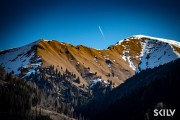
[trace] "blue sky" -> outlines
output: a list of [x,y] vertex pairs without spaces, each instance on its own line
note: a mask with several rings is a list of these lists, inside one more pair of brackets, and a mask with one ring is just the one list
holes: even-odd
[[[179,2],[171,0],[155,0],[127,0],[125,3],[125,0],[85,0],[81,1],[77,0],[33,0],[26,0],[8,1],[2,3],[0,8],[1,12],[0,21],[1,28],[0,29],[0,38],[1,42],[0,46],[0,50],[17,47],[30,43],[40,38],[47,39],[51,39],[76,45],[82,44],[83,45],[99,49],[105,49],[110,45],[114,44],[120,40],[132,35],[141,34],[157,37],[172,39],[180,41],[180,16],[179,12],[180,10],[179,6],[180,6]],[[104,34],[105,38],[102,36],[98,26],[100,26]]]

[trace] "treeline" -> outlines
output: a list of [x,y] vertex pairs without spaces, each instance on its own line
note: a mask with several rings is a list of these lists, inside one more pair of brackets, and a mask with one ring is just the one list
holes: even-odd
[[27,85],[26,80],[21,80],[20,78],[14,77],[13,73],[6,73],[1,67],[0,72],[0,119],[3,120],[50,120],[50,117],[48,116],[44,116],[40,114],[39,113],[38,111],[30,109],[33,107],[37,106],[40,100],[40,98],[38,95],[38,93],[35,88],[30,87],[32,86]]
[[[103,82],[99,82],[91,88],[90,88],[86,86],[80,82],[80,78],[73,73],[71,72],[67,69],[65,71],[61,71],[57,70],[54,66],[50,66],[45,68],[38,68],[35,73],[33,73],[25,78],[28,80],[28,84],[30,84],[34,89],[35,87],[38,91],[42,91],[40,93],[41,102],[40,100],[40,106],[50,110],[56,111],[56,112],[64,114],[70,117],[78,119],[83,118],[83,115],[78,114],[77,115],[75,111],[82,105],[85,104],[90,100],[99,96],[103,96],[110,92],[111,91],[113,87],[113,83],[109,80],[107,85]],[[79,87],[76,85],[75,84],[79,84]]]
[[[175,120],[179,118],[180,116],[179,111],[180,105],[179,107],[180,96],[179,92],[180,90],[180,86],[179,88],[180,82],[179,80],[180,76],[179,72],[180,64],[180,59],[177,60],[172,62],[165,65],[160,66],[156,68],[143,71],[129,79],[124,83],[105,96],[103,97],[98,98],[91,101],[89,103],[82,106],[80,108],[77,112],[81,113],[81,115],[85,116],[86,119],[98,120],[102,119],[107,120],[111,119],[134,120]],[[155,108],[160,109],[176,109],[176,114],[172,117],[164,117],[160,116],[156,117],[152,116],[154,115],[153,111]]]
[[[103,82],[99,82],[91,88],[86,86],[80,82],[80,78],[73,73],[66,69],[65,71],[62,70],[60,71],[51,65],[51,66],[44,68],[33,68],[33,66],[27,67],[25,68],[21,67],[20,69],[21,73],[18,76],[20,77],[14,77],[13,72],[7,73],[1,68],[1,76],[2,82],[1,89],[1,96],[3,99],[3,96],[8,97],[3,100],[1,105],[5,105],[2,109],[2,115],[1,113],[2,118],[11,117],[7,119],[12,119],[16,118],[21,119],[50,119],[46,116],[39,115],[40,111],[37,109],[41,108],[57,112],[65,115],[71,118],[80,119],[84,119],[84,116],[76,113],[77,109],[82,105],[87,103],[88,101],[97,97],[104,96],[112,90],[113,86],[112,81],[108,80],[108,84]],[[7,104],[12,106],[6,106],[5,103],[7,102]],[[32,70],[31,74],[27,73]],[[9,98],[11,103],[8,103]],[[9,97],[13,96],[13,98]],[[33,110],[31,109],[33,106]],[[3,112],[5,110],[7,112]],[[6,107],[6,109],[3,108]]]
[[[59,113],[64,114],[72,118],[78,118],[82,116],[77,116],[75,112],[74,111],[82,104],[88,101],[91,97],[91,96],[90,92],[82,90],[84,89],[88,89],[84,87],[86,86],[82,84],[81,87],[78,87],[74,84],[79,84],[80,86],[80,80],[78,76],[66,69],[65,71],[60,71],[54,68],[55,67],[51,65],[51,66],[44,68],[39,68],[36,70],[35,68],[35,73],[31,73],[28,77],[27,75],[26,78],[28,81],[27,85],[28,84],[39,91],[41,91],[40,94],[41,101],[40,101],[39,105],[47,109],[55,111]],[[24,74],[20,74],[21,78],[23,75]]]

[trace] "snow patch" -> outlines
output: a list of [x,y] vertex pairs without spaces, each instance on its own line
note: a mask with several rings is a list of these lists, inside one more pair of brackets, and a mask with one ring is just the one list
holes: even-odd
[[124,61],[126,61],[126,57],[127,56],[123,55],[121,56]]
[[42,40],[48,42],[53,40]]
[[[40,40],[36,41],[30,44],[17,48],[11,49],[6,52],[5,53],[0,55],[0,65],[5,68],[7,72],[15,71],[14,72],[14,74],[19,74],[20,72],[19,68],[21,67],[26,68],[31,64],[31,57],[32,59],[35,55],[35,51],[33,49],[34,46],[38,44]],[[32,64],[32,66],[39,66],[42,64],[39,62],[37,63]],[[41,58],[37,57],[37,61],[41,60],[39,59]]]
[[176,46],[180,47],[180,42],[178,42],[174,40],[167,39],[154,37],[143,35],[135,35],[132,37],[135,37],[139,39],[142,38],[148,38],[149,39],[161,41],[167,43],[172,44]]
[[111,84],[108,82],[108,81],[100,79],[100,78],[93,80],[91,84],[90,83],[90,88],[92,88],[99,82],[103,82],[107,88],[107,85]]
[[129,66],[134,70],[136,70],[136,68],[130,58],[130,56],[128,56],[127,59],[129,63]]
[[173,50],[171,45],[170,44],[166,44],[166,43],[162,41],[152,40],[145,40],[145,42],[141,44],[143,48],[141,52],[140,62],[139,66],[136,70],[136,72],[141,72],[139,71],[144,70],[150,68],[159,67],[157,66],[162,65],[172,61],[175,60],[180,57],[178,53],[174,53],[176,52]]
[[103,80],[99,78],[95,80],[94,79],[90,86],[90,88],[94,88],[92,87],[97,84],[97,83],[102,81]]

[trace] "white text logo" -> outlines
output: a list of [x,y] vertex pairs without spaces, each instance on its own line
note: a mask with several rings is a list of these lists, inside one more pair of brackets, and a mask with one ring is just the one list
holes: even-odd
[[174,110],[170,109],[163,109],[157,110],[159,109],[154,109],[154,116],[173,116],[175,113],[176,109],[172,109]]

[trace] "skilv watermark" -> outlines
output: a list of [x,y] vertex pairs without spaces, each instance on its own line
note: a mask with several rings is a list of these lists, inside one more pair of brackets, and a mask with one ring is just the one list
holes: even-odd
[[174,115],[176,111],[176,109],[154,109],[154,116],[174,116]]

